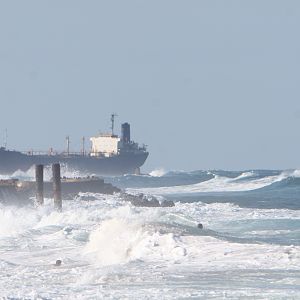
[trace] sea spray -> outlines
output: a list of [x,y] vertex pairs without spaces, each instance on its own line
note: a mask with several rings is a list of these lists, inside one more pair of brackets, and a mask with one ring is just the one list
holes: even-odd
[[[16,178],[20,180],[34,181],[35,179],[35,165],[31,167],[26,171],[19,170],[15,171],[12,175],[0,175],[0,179],[3,179]],[[85,177],[93,175],[94,174],[87,173],[71,168],[66,164],[62,162],[61,167],[61,176],[63,177],[72,178],[81,177]],[[44,180],[49,182],[52,178],[52,169],[51,165],[45,165],[44,168]]]
[[180,236],[175,237],[173,233],[161,233],[153,227],[145,226],[140,219],[140,222],[121,219],[111,219],[103,221],[90,235],[89,240],[84,251],[85,255],[88,255],[91,261],[103,265],[111,265],[123,263],[127,263],[133,260],[152,260],[154,261],[162,259],[166,261],[174,260],[186,255],[186,249],[179,244]]
[[40,217],[36,211],[33,207],[26,207],[6,206],[0,204],[0,238],[5,237],[12,236],[16,236],[21,233],[35,226],[38,221]]
[[150,172],[149,175],[155,177],[161,177],[165,175],[167,173],[164,168],[159,168],[157,169],[156,169]]
[[133,222],[129,222],[123,219],[110,219],[102,222],[90,235],[89,241],[85,249],[87,254],[92,254],[92,259],[98,263],[105,265],[124,263],[129,261],[131,257],[133,249],[143,238],[143,231],[141,227],[142,225],[141,223]]

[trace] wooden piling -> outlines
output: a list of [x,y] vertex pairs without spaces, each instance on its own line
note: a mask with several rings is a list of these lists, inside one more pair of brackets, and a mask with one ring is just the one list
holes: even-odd
[[61,211],[62,207],[62,203],[61,188],[61,181],[60,168],[60,164],[58,163],[56,163],[52,165],[53,183],[54,202],[54,207],[60,211]]
[[35,168],[36,186],[36,198],[37,204],[42,205],[43,205],[44,201],[44,190],[43,173],[43,169],[44,169],[43,165],[36,165]]

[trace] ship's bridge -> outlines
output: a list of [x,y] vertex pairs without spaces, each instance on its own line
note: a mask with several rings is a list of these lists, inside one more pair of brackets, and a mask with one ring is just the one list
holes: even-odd
[[102,134],[99,136],[95,137],[91,137],[90,140],[92,144],[92,147],[90,155],[93,156],[103,156],[103,155],[107,157],[113,156],[118,154],[119,150],[121,147],[121,140],[117,135],[109,134]]

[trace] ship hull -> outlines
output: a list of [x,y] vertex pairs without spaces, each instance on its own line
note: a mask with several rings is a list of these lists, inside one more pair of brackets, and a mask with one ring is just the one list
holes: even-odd
[[63,155],[34,155],[26,154],[16,151],[12,151],[1,149],[0,152],[0,173],[10,175],[18,170],[25,171],[29,170],[33,165],[38,164],[49,165],[55,163],[59,163],[67,165],[71,169],[77,170],[84,173],[110,176],[115,175],[131,174],[135,172],[137,168],[140,168],[144,163],[148,156],[148,152],[144,151],[134,152],[126,152],[110,157],[97,157],[78,155],[71,155],[67,156]]

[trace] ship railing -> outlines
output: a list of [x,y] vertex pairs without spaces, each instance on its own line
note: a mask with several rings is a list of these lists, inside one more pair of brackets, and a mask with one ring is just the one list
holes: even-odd
[[31,156],[38,155],[49,155],[51,152],[53,155],[59,152],[55,151],[51,151],[53,152],[49,151],[35,150],[29,150],[27,151],[19,151],[22,153],[28,155],[33,155]]
[[147,150],[146,145],[142,145],[140,148],[137,143],[133,145],[136,147],[130,147],[129,149],[123,148],[125,149],[119,149],[119,151],[117,152],[91,152],[87,151],[83,152],[84,151],[77,152],[75,151],[71,152],[63,151],[59,151],[51,149],[48,151],[39,151],[35,150],[23,151],[19,151],[22,153],[31,156],[54,156],[58,155],[64,157],[84,156],[101,157],[112,157],[116,156],[120,154],[120,152],[133,151],[145,151]]
[[142,144],[139,148],[140,149],[138,150],[147,151],[147,145],[146,144]]
[[84,151],[76,152],[58,151],[51,149],[53,150],[45,151],[30,150],[28,151],[21,151],[21,153],[32,156],[54,156],[58,155],[64,157],[84,156],[103,157],[111,157],[116,156],[120,153],[110,152],[91,152],[87,151],[83,152]]
[[83,151],[77,152],[73,152],[59,151],[51,149],[52,150],[46,151],[31,150],[27,151],[21,151],[21,153],[28,155],[34,156],[38,155],[39,156],[53,156],[57,155],[69,157],[67,156],[88,156],[89,154],[89,152],[85,151],[84,153]]

